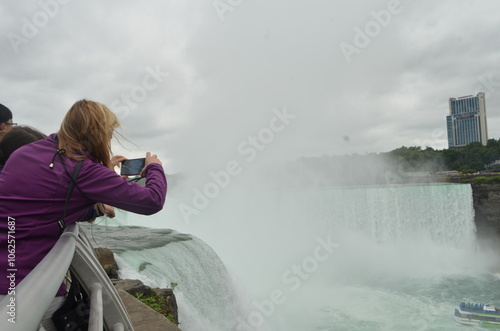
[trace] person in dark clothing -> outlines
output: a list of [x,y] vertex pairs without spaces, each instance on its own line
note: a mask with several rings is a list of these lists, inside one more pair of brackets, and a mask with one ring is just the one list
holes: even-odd
[[17,125],[18,124],[12,122],[13,117],[12,114],[11,110],[2,104],[0,104],[0,140],[3,135],[4,134],[12,129],[12,127]]

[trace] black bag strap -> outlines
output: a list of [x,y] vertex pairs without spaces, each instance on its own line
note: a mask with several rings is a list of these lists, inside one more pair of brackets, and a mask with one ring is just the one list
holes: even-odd
[[80,170],[83,163],[83,161],[79,161],[75,167],[71,179],[68,189],[66,197],[65,205],[64,209],[63,216],[58,222],[59,227],[60,231],[61,235],[66,226],[65,220],[67,207],[71,196]]
[[74,273],[70,268],[71,285],[62,305],[53,313],[51,318],[57,330],[62,331],[87,331],[88,327],[90,311],[90,299],[82,285],[78,280]]
[[80,287],[80,284],[76,276],[70,268],[70,272],[71,286],[68,295],[72,295],[74,299],[75,302],[81,302],[84,298],[83,292]]

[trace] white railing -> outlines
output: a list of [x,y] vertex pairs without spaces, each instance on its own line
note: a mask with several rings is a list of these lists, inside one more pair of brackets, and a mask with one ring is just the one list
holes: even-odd
[[[113,285],[97,260],[92,246],[77,224],[71,224],[66,229],[49,253],[15,289],[15,296],[6,295],[0,303],[0,330],[38,330],[40,322],[55,296],[69,268],[71,269],[80,282],[84,290],[88,293],[91,300],[91,305],[89,321],[89,331],[111,330],[116,331],[134,331],[130,319],[121,299]],[[15,316],[15,324],[8,320],[12,313],[12,307],[11,302],[15,302],[14,312]]]

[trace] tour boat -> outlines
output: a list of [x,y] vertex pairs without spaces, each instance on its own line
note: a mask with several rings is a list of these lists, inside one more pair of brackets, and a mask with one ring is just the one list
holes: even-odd
[[460,303],[458,310],[456,307],[454,316],[457,321],[462,324],[467,325],[474,325],[487,326],[491,327],[500,328],[500,308],[494,306],[489,304],[484,304],[465,302]]

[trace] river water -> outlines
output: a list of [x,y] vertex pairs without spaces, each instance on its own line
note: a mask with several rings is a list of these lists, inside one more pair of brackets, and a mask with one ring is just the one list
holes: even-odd
[[148,218],[119,211],[117,218],[86,228],[97,246],[112,248],[116,252],[121,278],[136,278],[153,287],[167,287],[176,282],[175,293],[178,301],[181,326],[184,331],[253,330],[291,331],[328,330],[472,330],[453,319],[454,308],[462,301],[500,304],[500,280],[497,276],[499,261],[497,252],[476,239],[471,186],[456,184],[426,184],[336,188],[322,188],[250,191],[242,195],[228,194],[220,196],[196,221],[188,223],[178,215],[179,200],[171,198],[162,212]]

